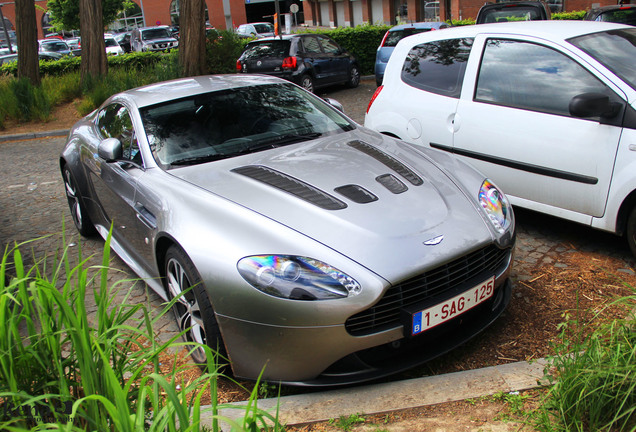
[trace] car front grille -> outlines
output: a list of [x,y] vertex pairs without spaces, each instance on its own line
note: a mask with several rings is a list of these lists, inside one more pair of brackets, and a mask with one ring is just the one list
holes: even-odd
[[490,245],[405,281],[389,288],[380,301],[372,307],[349,318],[345,324],[347,331],[354,336],[363,336],[400,326],[402,309],[421,303],[451,290],[481,274],[496,274],[504,269],[510,259],[511,249],[500,249],[494,245]]

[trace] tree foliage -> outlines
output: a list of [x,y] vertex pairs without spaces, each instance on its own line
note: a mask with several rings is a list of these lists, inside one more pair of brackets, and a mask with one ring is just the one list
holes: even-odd
[[[51,23],[56,30],[75,30],[80,28],[80,0],[47,0],[48,11],[50,15]],[[103,20],[104,27],[116,20],[122,10],[127,10],[134,7],[134,3],[127,0],[101,0]]]

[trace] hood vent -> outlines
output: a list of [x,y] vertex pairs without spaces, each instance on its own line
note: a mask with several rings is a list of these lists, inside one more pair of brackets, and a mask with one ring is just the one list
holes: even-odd
[[376,181],[382,185],[386,188],[391,192],[395,194],[399,194],[407,191],[408,187],[402,182],[397,178],[391,174],[385,174],[380,176],[376,177]]
[[396,172],[412,184],[418,186],[423,184],[423,180],[414,172],[404,164],[398,160],[369,144],[361,141],[352,141],[347,144],[353,148],[362,152],[370,156]]
[[246,166],[233,169],[232,172],[248,177],[266,184],[288,193],[326,210],[339,210],[347,207],[346,203],[300,180],[270,168],[258,165]]
[[360,204],[364,204],[379,200],[377,199],[379,198],[372,193],[362,187],[358,185],[347,185],[336,188],[335,191],[355,202]]

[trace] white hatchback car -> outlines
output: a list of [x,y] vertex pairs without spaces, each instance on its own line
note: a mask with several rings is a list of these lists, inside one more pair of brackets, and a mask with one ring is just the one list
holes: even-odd
[[412,143],[431,147],[456,154],[482,171],[504,190],[513,204],[627,236],[632,253],[636,252],[636,28],[612,23],[568,21],[540,21],[458,27],[440,32],[428,32],[406,38],[398,44],[388,64],[383,82],[372,98],[366,115],[365,126]]

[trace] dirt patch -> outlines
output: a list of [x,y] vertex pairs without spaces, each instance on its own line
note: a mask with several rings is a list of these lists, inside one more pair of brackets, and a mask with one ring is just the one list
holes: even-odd
[[35,121],[24,123],[19,123],[14,120],[7,119],[4,125],[4,129],[0,129],[0,136],[7,135],[30,133],[49,131],[64,130],[68,129],[82,117],[77,111],[76,106],[76,102],[71,102],[53,108],[49,120],[44,122],[40,121]]

